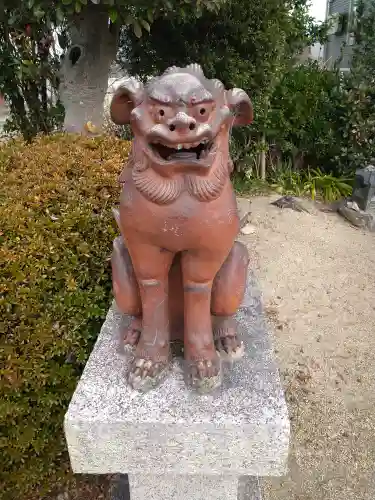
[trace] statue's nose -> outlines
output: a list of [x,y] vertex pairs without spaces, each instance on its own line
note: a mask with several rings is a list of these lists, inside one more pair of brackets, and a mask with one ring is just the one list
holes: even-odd
[[187,114],[187,113],[180,111],[168,122],[169,128],[172,131],[186,132],[190,130],[194,130],[196,127],[196,120],[192,117]]

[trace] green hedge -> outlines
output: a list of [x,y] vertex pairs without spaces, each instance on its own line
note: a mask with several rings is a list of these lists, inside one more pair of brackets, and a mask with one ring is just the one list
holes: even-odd
[[111,208],[118,200],[119,191],[117,178],[129,150],[129,143],[112,138],[91,139],[66,135],[56,135],[37,139],[31,146],[20,141],[8,143],[0,148],[0,354],[1,391],[0,406],[0,498],[5,500],[37,497],[68,478],[69,470],[62,428],[64,414],[84,364],[99,330],[111,300],[111,287],[109,259],[112,240],[118,232],[112,220]]

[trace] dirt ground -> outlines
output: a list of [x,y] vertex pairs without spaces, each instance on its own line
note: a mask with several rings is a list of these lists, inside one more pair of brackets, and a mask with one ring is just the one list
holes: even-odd
[[[292,430],[288,477],[263,481],[265,500],[375,500],[375,235],[352,227],[337,215],[318,212],[314,214],[298,213],[287,209],[281,210],[269,204],[276,196],[251,198],[250,221],[255,233],[240,237],[249,247],[252,262],[264,295],[265,310],[274,339],[274,345],[287,399]],[[76,486],[68,495],[69,500],[98,499],[106,497],[107,484],[97,485],[91,480]],[[241,205],[246,210],[249,205],[249,200],[242,200]]]
[[240,238],[248,244],[263,293],[266,312],[274,338],[275,350],[285,388],[292,428],[289,477],[264,481],[264,500],[374,500],[375,494],[375,235],[352,227],[337,215],[318,212],[314,214],[298,213],[287,209],[281,210],[269,204],[276,196],[251,198],[250,221],[255,227],[255,233]]

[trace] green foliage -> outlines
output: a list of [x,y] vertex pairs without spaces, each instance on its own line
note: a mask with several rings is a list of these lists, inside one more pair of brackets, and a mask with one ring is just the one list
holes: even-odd
[[270,186],[277,192],[281,194],[301,196],[305,194],[305,179],[302,173],[294,170],[291,161],[281,165],[276,171],[271,173],[269,177]]
[[345,84],[348,106],[348,112],[345,118],[346,124],[345,134],[347,141],[347,153],[352,167],[363,166],[373,161],[375,149],[375,37],[374,29],[375,21],[375,0],[365,1],[361,0],[356,6],[356,19],[354,25],[354,35],[356,43],[353,50],[352,63],[352,71],[346,76]]
[[293,65],[296,57],[306,46],[323,37],[324,33],[323,27],[315,25],[307,13],[307,6],[305,0],[267,0],[263,2],[250,2],[246,0],[228,0],[218,12],[205,12],[197,20],[192,16],[168,14],[155,20],[149,32],[139,40],[129,27],[124,26],[120,39],[119,62],[132,73],[144,79],[151,75],[159,73],[171,65],[184,65],[194,62],[201,64],[207,76],[220,78],[227,88],[240,87],[247,91],[253,100],[255,116],[255,123],[250,127],[233,130],[232,155],[238,166],[248,165],[259,152],[258,144],[262,136],[270,131],[278,135],[279,128],[272,107],[274,90]]
[[118,200],[117,178],[130,149],[129,143],[111,138],[91,139],[66,135],[55,135],[39,138],[29,146],[21,141],[10,142],[0,148],[0,277],[0,375],[0,452],[0,499],[7,500],[22,498],[33,493],[39,498],[45,489],[53,486],[65,477],[69,468],[62,429],[63,417],[80,373],[105,316],[111,300],[111,279],[109,260],[112,241],[116,234],[111,208]]
[[304,196],[308,195],[313,200],[320,198],[327,202],[331,202],[341,198],[350,196],[352,192],[352,185],[354,178],[350,178],[338,177],[331,174],[324,173],[321,169],[309,169],[306,171],[298,171],[294,170],[291,162],[285,164],[270,175],[270,186],[277,192],[281,194],[288,195]]
[[111,26],[124,24],[128,25],[136,37],[141,37],[144,32],[149,32],[154,19],[171,11],[184,15],[200,15],[206,9],[213,13],[219,9],[223,0],[198,0],[194,3],[183,0],[160,0],[156,1],[144,0],[135,2],[128,0],[30,0],[3,0],[0,15],[0,91],[10,107],[11,116],[6,127],[7,132],[15,131],[21,132],[25,140],[29,141],[40,132],[48,133],[61,127],[64,116],[64,110],[58,98],[59,79],[58,75],[60,60],[53,48],[53,33],[57,33],[60,46],[64,50],[69,46],[69,30],[79,16],[84,16],[88,9],[99,9],[112,22]]
[[272,188],[270,187],[269,183],[258,178],[249,178],[244,175],[237,175],[239,174],[233,176],[232,183],[235,191],[238,195],[253,196],[258,196],[270,194],[272,192]]
[[252,96],[255,120],[251,127],[233,130],[231,152],[238,171],[247,170],[253,179],[259,170],[260,156],[266,153],[268,166],[288,160],[292,161],[294,168],[307,170],[309,166],[339,176],[350,176],[357,167],[367,164],[375,155],[375,42],[375,2],[361,2],[357,7],[357,20],[354,27],[357,44],[353,54],[353,71],[343,76],[337,69],[330,70],[313,61],[296,65],[296,57],[302,48],[318,40],[325,41],[327,25],[316,26],[309,17],[304,2],[271,0],[259,3],[229,0],[218,12],[206,12],[198,19],[170,14],[158,18],[151,27],[151,32],[138,40],[129,28],[125,27],[121,36],[119,59],[130,72],[143,78],[161,71],[171,64],[182,65],[194,62],[200,63],[208,76],[220,78],[228,88],[235,86],[242,87]]
[[10,119],[6,125],[6,131],[10,132],[15,131],[21,132],[25,140],[29,140],[40,132],[47,133],[59,127],[63,118],[63,110],[56,95],[58,84],[57,72],[59,61],[57,56],[51,49],[53,42],[52,30],[54,25],[47,22],[43,12],[38,11],[37,16],[28,3],[23,3],[19,9],[15,8],[14,2],[5,1],[0,17],[0,92],[10,106]]
[[53,0],[52,2],[48,0],[16,0],[12,2],[15,14],[23,11],[28,10],[29,14],[29,23],[46,19],[47,22],[53,22],[59,25],[76,14],[85,15],[85,10],[93,7],[97,8],[101,8],[107,12],[109,20],[113,23],[117,23],[126,24],[131,26],[133,31],[136,36],[141,36],[143,31],[150,32],[150,26],[153,22],[155,17],[173,11],[182,15],[193,12],[199,16],[206,8],[210,11],[217,11],[225,0],[198,0],[191,2],[184,0],[139,0],[135,2],[131,0]]
[[264,94],[283,68],[308,41],[317,38],[316,29],[307,15],[305,5],[299,1],[268,0],[264,2],[255,2],[227,0],[218,12],[205,11],[197,19],[195,12],[181,14],[173,12],[158,17],[153,24],[150,33],[138,40],[129,27],[125,26],[120,39],[119,62],[128,67],[132,73],[144,78],[162,71],[171,65],[183,65],[196,62],[203,66],[207,76],[220,78],[227,87],[239,86],[249,92],[253,97]]
[[333,201],[341,198],[350,196],[352,193],[352,185],[354,178],[337,177],[330,174],[323,173],[321,169],[308,170],[305,183],[305,190],[309,192],[313,200],[320,194],[325,201]]
[[[333,173],[337,176],[351,177],[356,168],[365,166],[373,161],[375,148],[375,36],[373,28],[375,24],[375,1],[361,2],[357,5],[356,21],[353,26],[356,43],[353,52],[351,73],[342,74],[337,69],[329,70],[313,62],[290,69],[275,88],[271,100],[267,137],[269,141],[277,143],[283,153],[284,159],[286,154],[295,159],[297,155],[304,160],[297,167],[312,165],[328,173]],[[341,190],[341,186],[331,187],[336,194]],[[326,196],[331,197],[330,188],[328,186]],[[327,177],[324,181],[330,185],[331,181]]]
[[340,157],[343,145],[343,135],[348,109],[347,101],[342,74],[337,70],[332,71],[320,66],[317,61],[311,61],[304,64],[291,67],[275,87],[270,100],[270,110],[268,116],[267,139],[270,144],[275,143],[282,152],[284,158],[290,158],[293,162],[294,166],[298,168],[308,165],[320,166],[327,170],[337,171],[341,170]]

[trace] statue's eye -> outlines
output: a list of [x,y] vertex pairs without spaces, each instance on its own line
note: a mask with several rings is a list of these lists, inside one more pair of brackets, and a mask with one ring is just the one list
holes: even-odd
[[165,114],[165,112],[162,108],[161,110],[160,108],[159,113],[160,116],[164,116]]
[[203,115],[206,113],[206,109],[205,108],[201,108],[200,110],[200,114]]

